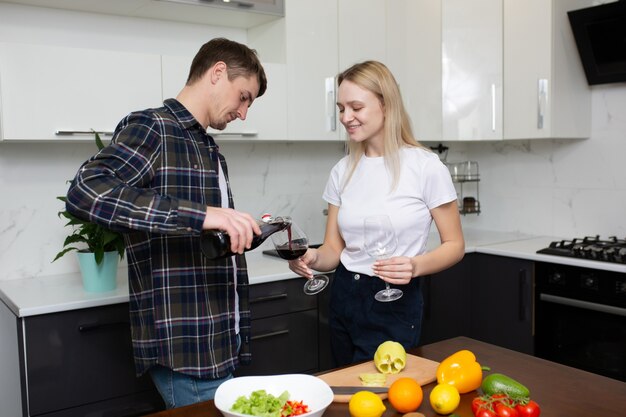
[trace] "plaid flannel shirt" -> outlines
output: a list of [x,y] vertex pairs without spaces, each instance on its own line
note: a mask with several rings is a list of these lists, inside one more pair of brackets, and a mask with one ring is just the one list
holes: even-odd
[[[74,215],[125,233],[128,261],[131,328],[137,375],[142,374],[157,363],[183,373],[203,378],[221,378],[232,372],[239,363],[249,363],[250,314],[248,300],[248,280],[245,256],[236,256],[236,268],[231,259],[208,260],[201,253],[200,236],[207,206],[221,206],[218,170],[223,169],[228,184],[227,165],[216,144],[186,108],[173,98],[164,101],[164,107],[131,113],[118,124],[112,143],[82,165],[67,193],[67,209]],[[241,350],[238,357],[235,324],[235,291],[239,296]],[[229,207],[233,207],[232,196],[228,185]]]

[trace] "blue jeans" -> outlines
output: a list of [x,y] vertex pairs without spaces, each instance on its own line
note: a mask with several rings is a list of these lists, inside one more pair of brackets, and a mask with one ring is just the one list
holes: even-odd
[[[180,373],[172,370],[166,367],[157,365],[149,369],[149,373],[154,384],[161,396],[165,404],[167,409],[174,408],[214,399],[215,393],[220,384],[234,377],[230,374],[220,379],[204,379]],[[237,338],[237,348],[239,351],[241,344],[240,336],[238,333]]]
[[223,379],[203,379],[183,374],[162,366],[154,366],[148,371],[165,404],[168,409],[179,407],[213,399],[216,391],[219,385],[229,379],[233,378],[232,373]]

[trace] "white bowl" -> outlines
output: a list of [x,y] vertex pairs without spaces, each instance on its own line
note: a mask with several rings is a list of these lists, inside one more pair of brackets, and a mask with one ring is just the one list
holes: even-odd
[[216,391],[214,399],[214,404],[225,417],[239,417],[248,416],[230,410],[235,401],[241,396],[249,397],[253,391],[262,390],[277,397],[285,391],[289,391],[290,401],[301,401],[309,407],[310,412],[302,415],[309,417],[320,417],[333,400],[333,393],[326,382],[314,376],[303,374],[286,374],[284,375],[237,377],[229,380],[221,384]]

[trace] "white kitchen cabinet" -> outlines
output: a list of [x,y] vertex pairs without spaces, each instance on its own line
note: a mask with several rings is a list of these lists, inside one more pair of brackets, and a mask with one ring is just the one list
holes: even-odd
[[535,0],[522,2],[515,0],[478,0],[470,2],[455,0],[436,2],[424,0],[398,2],[391,15],[397,23],[398,33],[395,37],[407,36],[407,43],[395,42],[397,48],[388,48],[389,59],[394,69],[398,68],[400,83],[417,138],[422,141],[488,140],[558,138],[584,138],[590,135],[591,110],[590,91],[585,79],[567,17],[566,11],[589,6],[592,0]]
[[376,60],[386,63],[388,43],[386,42],[388,27],[385,19],[387,7],[393,7],[394,0],[338,0],[338,39],[339,65],[338,72],[342,71],[356,63],[368,60]]
[[562,138],[586,138],[590,136],[591,120],[591,107],[590,92],[578,54],[567,16],[567,11],[592,6],[592,0],[526,0],[522,2],[515,0],[504,0],[504,42],[505,46],[504,63],[505,74],[504,115],[504,139]]
[[337,0],[307,0],[291,1],[287,0],[286,4],[285,33],[288,103],[287,116],[289,140],[328,140],[339,139],[339,126],[336,113],[334,78],[338,71],[339,62],[338,55],[338,27]]
[[0,137],[6,141],[19,141],[42,140],[48,141],[71,140],[93,140],[92,129],[101,132],[112,132],[120,120],[131,111],[156,106],[161,103],[161,80],[160,57],[156,55],[63,47],[12,43],[0,43]]
[[354,63],[368,59],[385,60],[386,50],[385,0],[300,0],[286,2],[286,16],[284,24],[285,52],[287,67],[287,79],[288,107],[287,111],[288,135],[290,140],[342,140],[343,136],[336,105],[336,75]]
[[105,1],[99,0],[11,0],[12,3],[97,13],[144,18],[174,21],[207,25],[207,24],[242,28],[248,28],[281,18],[284,14],[284,0],[269,0],[223,1],[215,2],[211,0],[109,0]]
[[441,75],[442,97],[442,140],[487,140],[500,139],[502,135],[502,52],[502,0],[442,0],[442,71]]
[[[285,64],[269,63],[263,63],[264,68],[268,82],[268,87],[265,93],[254,102],[249,110],[245,122],[238,119],[228,124],[224,130],[220,131],[209,129],[209,133],[216,137],[226,137],[241,140],[282,140],[287,139],[287,121],[284,115],[287,113],[287,72]],[[162,78],[163,100],[176,97],[186,82],[193,57],[183,56],[162,56]]]
[[441,76],[442,72],[441,33],[441,6],[439,1],[423,0],[394,0],[389,2],[387,13],[389,31],[387,39],[387,62],[399,85],[406,109],[412,121],[413,133],[419,141],[429,141],[442,140],[442,99]]
[[459,0],[444,0],[436,2],[428,0],[404,0],[394,2],[388,13],[390,32],[388,51],[390,66],[398,78],[406,108],[412,121],[415,136],[420,141],[500,139],[502,135],[502,0],[478,0],[470,2]]

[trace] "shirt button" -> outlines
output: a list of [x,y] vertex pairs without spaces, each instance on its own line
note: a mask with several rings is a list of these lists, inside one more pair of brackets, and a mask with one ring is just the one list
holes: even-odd
[[198,169],[198,165],[196,164],[194,164],[193,167],[194,169]]
[[354,274],[354,278],[355,280],[359,280],[360,278],[360,274]]
[[187,227],[186,229],[189,233],[190,231],[191,233],[192,229],[191,227]]

